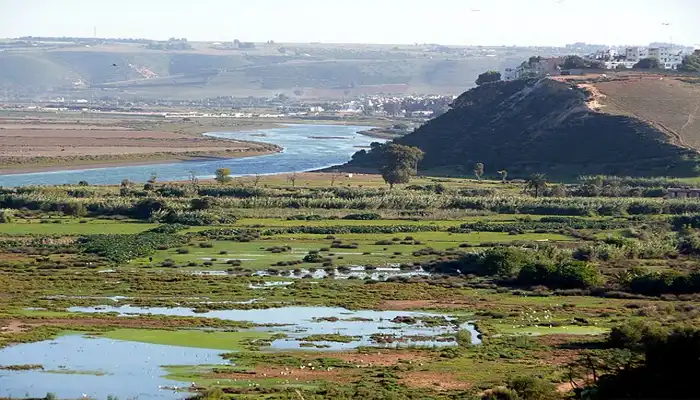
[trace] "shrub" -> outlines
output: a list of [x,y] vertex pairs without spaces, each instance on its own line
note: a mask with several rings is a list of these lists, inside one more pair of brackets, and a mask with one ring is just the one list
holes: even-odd
[[133,206],[130,213],[132,217],[139,219],[149,219],[154,212],[166,209],[166,203],[162,200],[154,198],[147,198],[140,200],[136,203]]
[[539,378],[528,376],[512,378],[508,383],[508,388],[516,392],[520,400],[554,400],[562,398],[554,385]]
[[13,210],[7,209],[4,209],[0,210],[0,223],[11,223],[14,219],[14,214]]
[[521,267],[525,265],[529,259],[529,255],[523,250],[512,248],[503,247],[501,248],[495,248],[487,250],[483,257],[481,263],[483,267],[483,273],[490,276],[510,277],[518,273]]
[[471,332],[465,329],[461,329],[456,333],[455,337],[456,341],[459,346],[466,347],[470,346],[472,343],[472,337]]
[[484,391],[481,397],[481,400],[519,400],[518,394],[513,390],[509,389],[505,387],[496,387]]
[[303,259],[304,262],[309,263],[321,263],[324,259],[325,258],[318,253],[308,253]]
[[375,213],[363,213],[361,214],[350,214],[343,217],[343,219],[348,220],[378,220],[382,219],[382,215]]
[[215,203],[215,200],[211,197],[203,197],[201,198],[193,198],[190,202],[190,208],[193,210],[207,210],[211,208],[212,208]]

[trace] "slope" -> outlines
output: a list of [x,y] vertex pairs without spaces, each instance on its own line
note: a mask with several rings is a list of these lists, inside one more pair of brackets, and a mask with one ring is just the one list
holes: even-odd
[[[451,110],[408,135],[395,140],[397,143],[420,147],[426,154],[419,167],[424,172],[453,175],[471,175],[475,163],[482,161],[492,176],[498,170],[507,169],[511,177],[519,176],[524,177],[532,173],[546,173],[552,177],[569,178],[584,174],[695,176],[698,154],[696,150],[673,143],[665,132],[650,123],[632,116],[607,114],[593,110],[596,99],[590,91],[576,84],[546,78],[495,83],[478,87],[464,93],[456,99]],[[380,165],[375,151],[357,153],[346,168],[371,168]]]
[[487,69],[499,69],[511,62],[509,57],[465,56],[424,52],[410,47],[395,50],[391,47],[363,50],[362,44],[352,48],[302,47],[294,50],[280,45],[263,45],[251,50],[218,50],[202,46],[190,51],[170,51],[152,50],[136,45],[106,45],[90,47],[33,48],[11,49],[0,52],[0,87],[7,86],[34,93],[75,94],[76,90],[108,89],[124,98],[141,96],[151,98],[169,97],[182,98],[198,98],[220,96],[265,96],[278,93],[309,98],[327,97],[336,98],[376,93],[437,93],[456,94],[471,86],[479,73]]

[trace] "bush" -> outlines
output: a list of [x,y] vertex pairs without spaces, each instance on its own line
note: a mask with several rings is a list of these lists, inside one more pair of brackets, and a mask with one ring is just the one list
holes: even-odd
[[1,210],[0,211],[0,223],[9,223],[13,222],[14,218],[14,214],[13,210],[7,209],[3,209]]
[[494,248],[486,251],[481,262],[483,269],[483,273],[490,276],[498,276],[506,278],[511,277],[518,273],[522,266],[523,266],[529,261],[529,255],[523,250],[512,248],[503,247],[501,248]]
[[303,259],[304,262],[309,263],[319,263],[323,262],[324,258],[323,256],[322,256],[318,253],[308,253]]
[[513,390],[509,389],[505,387],[496,387],[484,391],[481,397],[481,400],[519,400],[518,394]]
[[472,343],[472,337],[471,332],[465,329],[461,329],[456,333],[455,337],[456,341],[459,346],[466,347],[470,346]]
[[556,387],[552,384],[536,377],[524,376],[511,379],[508,383],[508,388],[516,392],[520,400],[553,400],[560,399],[561,395],[557,391]]
[[362,214],[350,214],[343,217],[343,219],[348,220],[378,220],[382,219],[382,216],[376,213],[364,213]]
[[211,197],[203,197],[201,198],[193,198],[190,202],[190,208],[193,210],[207,210],[211,208],[212,208],[215,203],[215,200]]
[[154,198],[147,198],[140,200],[136,203],[133,206],[130,213],[132,217],[139,219],[149,219],[154,212],[166,209],[167,206],[165,202],[162,200]]

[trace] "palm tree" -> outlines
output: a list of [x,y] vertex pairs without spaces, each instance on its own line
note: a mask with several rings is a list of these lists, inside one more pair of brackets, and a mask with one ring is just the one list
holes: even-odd
[[529,180],[526,185],[526,189],[532,190],[536,198],[540,196],[541,191],[545,189],[547,186],[546,176],[543,174],[533,174]]

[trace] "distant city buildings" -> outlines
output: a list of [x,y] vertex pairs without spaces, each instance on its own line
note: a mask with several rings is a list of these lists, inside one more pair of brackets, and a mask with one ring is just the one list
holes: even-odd
[[[590,64],[585,68],[626,69],[632,68],[643,59],[656,59],[659,63],[659,67],[668,70],[675,70],[682,65],[684,58],[688,55],[685,49],[670,47],[629,47],[617,49],[613,48],[603,48],[594,44],[589,47],[577,43],[566,47],[579,51],[584,48],[597,49],[581,58]],[[545,76],[554,76],[562,74],[565,57],[532,57],[527,61],[523,62],[520,66],[507,68],[502,73],[503,79],[508,81],[530,77]],[[574,69],[564,73],[580,73],[583,69]]]

